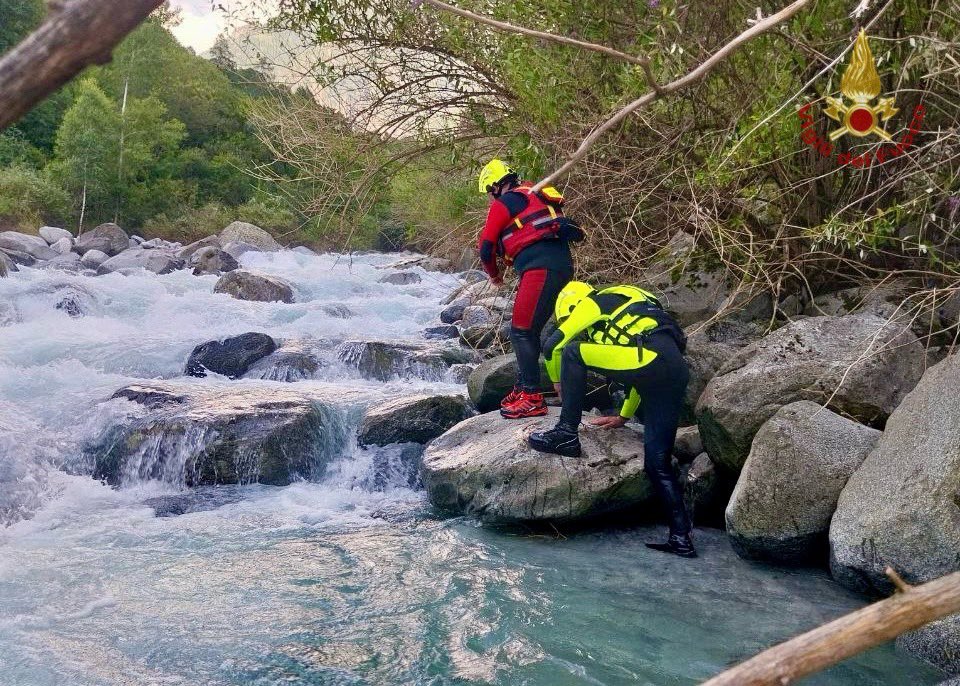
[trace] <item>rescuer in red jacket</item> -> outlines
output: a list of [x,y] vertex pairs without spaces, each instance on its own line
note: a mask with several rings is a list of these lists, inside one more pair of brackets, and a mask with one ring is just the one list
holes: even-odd
[[517,173],[501,160],[494,159],[484,167],[479,178],[479,190],[490,197],[491,203],[487,219],[478,243],[481,262],[492,284],[500,286],[503,282],[499,259],[512,266],[520,278],[511,324],[511,338],[518,365],[518,375],[515,387],[501,402],[501,414],[508,420],[546,415],[547,409],[540,387],[540,335],[553,310],[558,294],[573,277],[574,269],[569,243],[583,238],[579,228],[562,215],[563,198],[555,189],[548,187],[536,193],[530,191],[534,184],[520,181]]

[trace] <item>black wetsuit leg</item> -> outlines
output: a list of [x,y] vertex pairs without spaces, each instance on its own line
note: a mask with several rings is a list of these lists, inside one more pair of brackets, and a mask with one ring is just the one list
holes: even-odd
[[573,276],[570,272],[545,269],[532,269],[522,273],[514,308],[511,329],[511,339],[518,364],[518,385],[528,392],[536,392],[540,386],[540,335],[546,323],[552,314],[558,294]]

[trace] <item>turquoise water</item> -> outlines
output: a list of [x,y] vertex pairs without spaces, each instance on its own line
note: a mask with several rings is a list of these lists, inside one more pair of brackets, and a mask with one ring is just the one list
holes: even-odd
[[[437,520],[416,493],[398,490],[379,494],[306,484],[282,488],[256,487],[240,491],[243,500],[207,511],[160,519],[136,501],[145,494],[114,492],[88,482],[63,501],[5,534],[0,579],[0,684],[51,684],[521,684],[549,686],[571,684],[695,684],[768,646],[858,607],[862,602],[836,586],[821,572],[776,570],[738,560],[719,531],[698,531],[701,559],[687,561],[646,550],[642,542],[663,535],[654,528],[547,538],[484,530],[467,520]],[[937,673],[885,646],[803,683],[828,686],[937,684]]]
[[[646,529],[547,537],[481,529],[469,520],[437,518],[420,493],[374,479],[375,454],[348,445],[322,483],[203,490],[190,501],[207,508],[177,517],[156,517],[145,500],[184,493],[148,481],[117,491],[61,467],[73,465],[85,442],[122,416],[106,399],[119,387],[141,379],[178,379],[191,348],[204,340],[257,330],[282,338],[318,335],[342,339],[381,337],[412,339],[439,313],[441,299],[457,284],[453,276],[425,274],[421,285],[379,285],[383,255],[356,260],[282,253],[244,256],[244,264],[290,279],[298,293],[296,305],[245,303],[211,293],[215,279],[187,274],[91,277],[27,270],[0,281],[0,686],[371,684],[549,686],[600,684],[689,685],[699,682],[764,648],[862,605],[819,571],[779,571],[738,560],[719,531],[698,531],[699,560],[682,560],[647,550],[642,543],[664,532]],[[939,682],[937,673],[886,646],[806,682],[823,686],[923,686]],[[331,365],[315,383],[348,383],[371,401],[412,392],[463,390],[448,384],[407,379],[384,384],[360,380],[351,370]],[[85,302],[87,316],[73,320],[54,305],[71,288]],[[269,391],[282,383],[209,377],[207,385],[255,384]],[[339,320],[323,307],[346,304],[356,317]]]

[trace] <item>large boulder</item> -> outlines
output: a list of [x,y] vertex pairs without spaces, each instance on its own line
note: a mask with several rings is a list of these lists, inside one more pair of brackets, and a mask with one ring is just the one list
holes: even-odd
[[197,250],[190,256],[188,264],[193,270],[193,275],[218,275],[239,269],[239,262],[228,253],[219,248],[212,246],[206,246]]
[[74,250],[82,255],[91,250],[99,250],[113,257],[130,248],[130,239],[124,230],[114,223],[106,223],[80,235],[75,242]]
[[222,248],[221,239],[217,236],[209,236],[191,243],[179,250],[177,256],[182,259],[189,261],[193,254],[199,250],[207,247]]
[[214,293],[225,293],[236,299],[263,302],[275,302],[294,303],[294,294],[292,285],[279,277],[243,270],[234,270],[221,277],[217,282],[214,288]]
[[[516,383],[517,377],[517,364],[515,355],[501,355],[484,361],[470,374],[467,384],[468,392],[470,399],[480,412],[484,413],[499,409],[501,400],[509,393]],[[544,368],[541,366],[541,389],[546,390],[551,390],[552,386]]]
[[39,236],[34,236],[12,231],[0,232],[0,248],[11,254],[17,253],[26,254],[36,260],[48,260],[56,257],[59,253],[53,251],[44,239]]
[[132,416],[110,429],[86,450],[94,464],[94,477],[116,485],[153,478],[176,486],[209,484],[260,483],[284,486],[297,478],[315,479],[322,476],[329,462],[341,453],[348,438],[341,419],[332,416],[333,407],[347,400],[359,401],[360,394],[340,385],[334,390],[295,391],[290,387],[264,389],[248,385],[225,387],[168,382],[152,382],[125,387],[112,396],[137,403]]
[[83,271],[83,267],[80,256],[75,253],[69,252],[67,253],[58,255],[52,259],[38,265],[40,268],[73,272],[79,272]]
[[696,422],[695,408],[700,397],[710,380],[745,347],[761,337],[759,328],[753,325],[729,320],[715,322],[689,335],[685,356],[690,373],[690,378],[686,392],[682,421],[686,424]]
[[883,572],[890,565],[910,581],[928,580],[957,570],[960,557],[960,508],[956,499],[960,488],[960,396],[955,391],[960,385],[960,355],[954,354],[927,370],[922,379],[889,418],[885,430],[876,447],[849,480],[840,497],[830,530],[831,568],[838,581],[856,590],[886,593],[891,587]]
[[197,346],[189,357],[185,371],[187,375],[198,377],[206,377],[208,371],[234,378],[238,378],[246,373],[251,365],[274,352],[277,348],[275,341],[267,334],[251,332],[219,341],[210,341]]
[[70,239],[72,242],[72,234],[68,231],[64,229],[55,227],[45,226],[39,229],[38,232],[39,236],[43,238],[48,245],[53,245],[64,239]]
[[862,313],[841,317],[817,317],[795,321],[741,350],[708,384],[697,404],[696,413],[705,448],[715,462],[728,471],[739,471],[747,457],[753,438],[760,426],[782,406],[798,400],[812,400],[868,425],[880,425],[918,381],[925,365],[924,347],[909,330],[869,313]]
[[828,530],[839,497],[850,476],[861,464],[880,436],[880,432],[847,419],[810,401],[799,401],[782,407],[759,429],[726,511],[726,526],[733,548],[741,557],[791,564],[817,563],[826,560]]
[[262,251],[278,251],[283,248],[268,232],[254,225],[245,222],[235,221],[221,231],[219,238],[224,245],[231,242],[240,242],[252,245]]
[[466,399],[461,396],[414,395],[390,401],[368,409],[359,428],[358,440],[361,446],[375,445],[382,446],[397,443],[418,443],[425,444],[441,435],[454,426],[470,417],[473,413]]
[[548,416],[530,420],[505,420],[495,413],[479,415],[459,424],[429,444],[424,454],[421,475],[433,505],[445,511],[472,515],[489,524],[511,524],[529,522],[571,522],[636,508],[652,507],[652,490],[644,472],[642,439],[629,428],[613,430],[587,429],[581,432],[582,458],[569,458],[541,453],[528,448],[527,439],[530,432],[551,428],[557,421],[558,411],[554,407]]
[[104,274],[116,272],[125,273],[136,270],[146,270],[158,274],[166,274],[184,268],[184,262],[171,253],[166,251],[137,248],[130,248],[103,262],[98,268],[98,274]]
[[[927,370],[920,382],[888,419],[886,428],[876,447],[849,480],[840,497],[830,530],[831,571],[838,582],[857,591],[886,594],[893,590],[883,571],[889,565],[910,582],[924,582],[960,569],[960,397],[960,355],[954,354]],[[900,639],[899,643],[912,652],[955,674],[960,673],[960,619],[955,617],[936,623]]]

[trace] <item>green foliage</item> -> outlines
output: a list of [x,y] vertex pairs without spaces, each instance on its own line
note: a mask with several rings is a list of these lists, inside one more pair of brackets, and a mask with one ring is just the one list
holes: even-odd
[[67,217],[70,203],[68,196],[60,187],[51,183],[35,170],[15,166],[0,170],[0,226],[30,231],[34,231],[43,225],[49,223],[64,224]]

